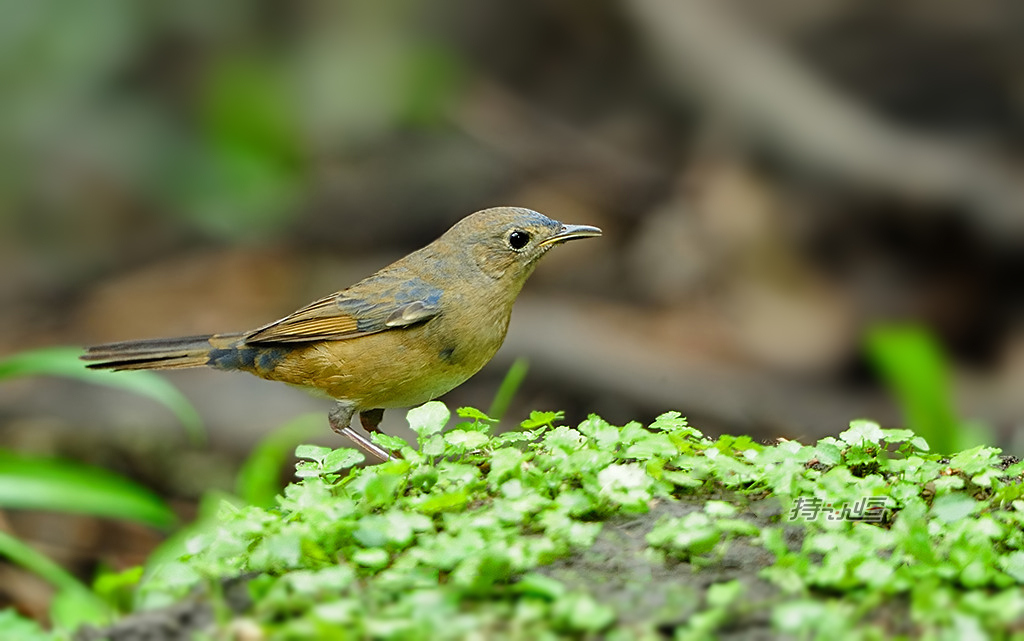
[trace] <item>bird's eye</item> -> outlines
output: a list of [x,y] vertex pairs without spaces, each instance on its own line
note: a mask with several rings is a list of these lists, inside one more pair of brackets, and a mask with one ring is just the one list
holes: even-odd
[[507,241],[510,247],[514,250],[518,251],[524,248],[530,240],[530,233],[520,230],[516,230],[509,234]]

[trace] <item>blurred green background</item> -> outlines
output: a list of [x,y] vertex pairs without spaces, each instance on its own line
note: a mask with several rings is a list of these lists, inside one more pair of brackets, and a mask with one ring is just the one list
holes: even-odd
[[[482,374],[443,400],[487,408],[514,359],[525,356],[530,369],[509,410],[512,425],[532,409],[564,409],[570,422],[596,411],[617,424],[677,408],[705,431],[807,439],[838,432],[856,416],[915,428],[946,447],[984,439],[1019,452],[1024,380],[1024,183],[1019,178],[1024,152],[1024,13],[1012,2],[665,0],[282,2],[160,2],[37,0],[0,3],[0,359],[36,347],[251,328],[284,315],[311,299],[342,288],[433,238],[473,210],[496,205],[524,205],[566,222],[599,225],[605,238],[564,248],[544,261],[521,296],[505,347]],[[328,402],[248,376],[196,371],[167,375],[196,406],[210,434],[209,446],[190,445],[174,414],[143,398],[66,379],[20,378],[0,384],[0,446],[82,460],[143,481],[188,515],[204,490],[230,487],[240,461],[260,438],[303,412],[327,410]],[[50,537],[54,516],[20,514],[16,530],[46,541],[78,569],[137,561],[155,536],[88,519],[76,520],[75,549]],[[385,428],[401,434],[401,412],[386,417]]]

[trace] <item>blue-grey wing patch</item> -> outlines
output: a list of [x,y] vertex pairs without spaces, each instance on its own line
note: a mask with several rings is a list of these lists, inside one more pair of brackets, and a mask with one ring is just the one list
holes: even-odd
[[438,311],[437,306],[431,306],[422,301],[416,301],[404,307],[395,311],[386,319],[385,324],[388,327],[401,327],[418,323],[433,317]]
[[372,277],[354,287],[339,293],[337,300],[339,309],[357,318],[359,331],[368,333],[406,326],[426,321],[439,313],[442,294],[441,290],[428,284],[419,278],[413,279],[378,278]]

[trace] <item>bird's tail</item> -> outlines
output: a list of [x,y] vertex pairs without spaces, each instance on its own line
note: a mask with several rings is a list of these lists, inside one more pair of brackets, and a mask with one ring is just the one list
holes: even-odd
[[211,352],[216,349],[226,347],[242,336],[242,334],[220,334],[127,341],[111,343],[88,347],[81,359],[95,362],[88,364],[89,369],[131,370],[154,369],[180,369],[207,366],[210,361]]

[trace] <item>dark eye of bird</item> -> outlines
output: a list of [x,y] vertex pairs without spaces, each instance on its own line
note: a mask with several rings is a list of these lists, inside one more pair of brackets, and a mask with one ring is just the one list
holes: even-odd
[[515,230],[508,236],[508,245],[514,250],[521,250],[530,241],[530,234],[524,231],[519,230]]

